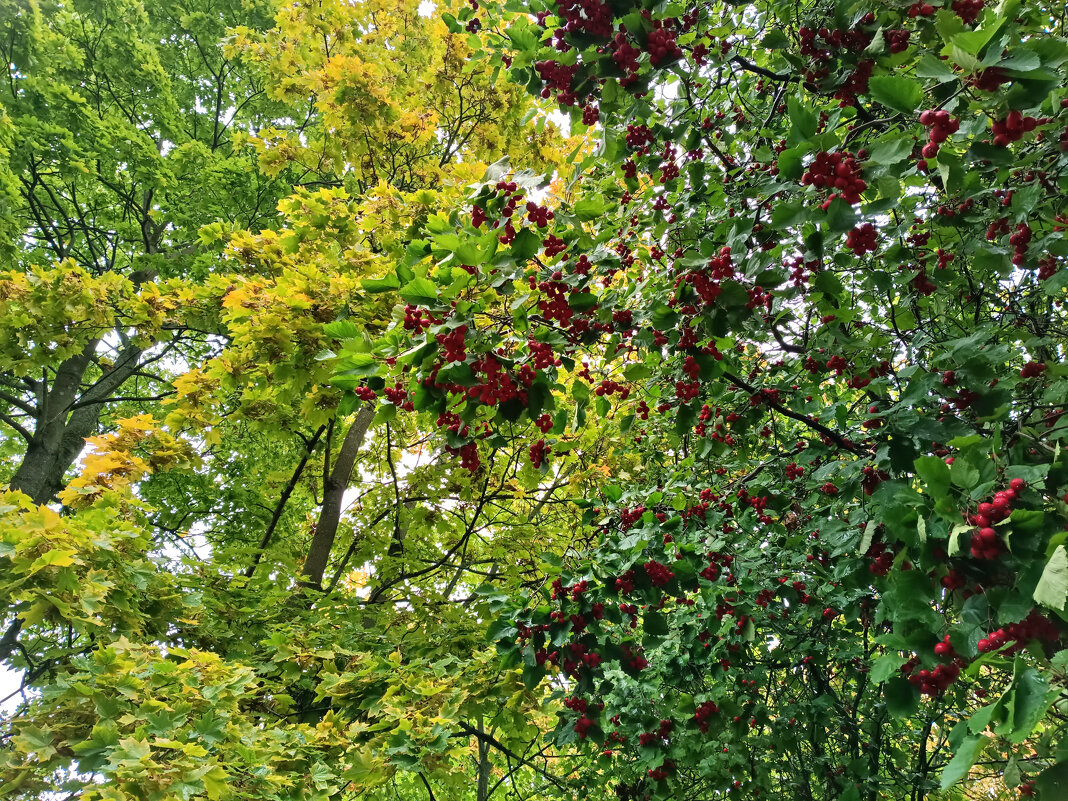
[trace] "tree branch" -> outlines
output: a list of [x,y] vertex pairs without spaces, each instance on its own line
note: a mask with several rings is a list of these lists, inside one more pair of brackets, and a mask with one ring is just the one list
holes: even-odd
[[286,486],[281,494],[270,521],[262,537],[252,563],[244,572],[247,579],[252,577],[269,543],[286,505],[318,441],[326,429],[325,425],[319,427],[311,439],[307,441],[305,451]]

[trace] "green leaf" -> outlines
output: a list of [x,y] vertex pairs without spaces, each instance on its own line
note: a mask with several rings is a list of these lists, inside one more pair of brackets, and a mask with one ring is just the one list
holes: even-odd
[[785,49],[790,47],[791,43],[788,37],[778,28],[771,28],[763,38],[760,43],[760,47],[767,50]]
[[323,325],[324,333],[328,336],[341,339],[353,338],[359,335],[361,329],[352,320],[340,320]]
[[669,629],[666,617],[662,612],[647,611],[642,618],[643,627],[646,634],[657,636],[662,636],[667,634]]
[[516,636],[517,630],[514,619],[510,619],[506,616],[501,616],[492,623],[487,630],[486,636],[488,641],[492,643],[496,643],[500,640],[510,640]]
[[919,693],[901,674],[892,678],[883,685],[884,695],[888,710],[893,717],[898,718],[906,717],[915,711],[919,703]]
[[802,203],[797,202],[795,203],[780,203],[776,204],[772,212],[769,224],[773,229],[780,229],[800,224],[808,218],[808,211]]
[[879,76],[870,78],[869,85],[869,95],[877,102],[892,109],[909,115],[918,108],[923,99],[923,91],[921,85],[916,81],[909,78],[898,76]]
[[1059,545],[1054,551],[1046,565],[1035,589],[1033,596],[1035,601],[1051,608],[1064,611],[1068,594],[1068,552],[1064,545]]
[[1017,658],[1017,674],[1009,691],[1006,695],[1006,705],[1011,705],[1013,712],[1012,717],[1012,730],[1006,734],[1011,742],[1020,743],[1029,737],[1052,701],[1049,683],[1034,667],[1023,668],[1022,660]]
[[836,274],[828,270],[824,270],[817,273],[813,282],[816,289],[828,296],[833,297],[839,297],[843,295],[845,291],[843,284]]
[[399,290],[400,284],[396,274],[389,274],[381,278],[366,278],[361,281],[362,288],[369,293],[374,294]]
[[627,381],[634,382],[646,379],[653,375],[652,369],[643,363],[632,364],[623,370],[624,376]]
[[594,196],[590,197],[585,197],[576,202],[572,210],[575,215],[581,220],[586,221],[595,220],[605,213],[607,206],[603,197],[599,196]]
[[1068,784],[1068,759],[1057,763],[1047,768],[1035,778],[1035,786],[1039,793],[1041,798],[1056,797]]
[[943,61],[928,54],[924,54],[917,63],[915,70],[916,75],[921,78],[933,79],[941,83],[945,83],[958,80],[958,76]]
[[799,179],[803,173],[802,164],[802,151],[796,148],[782,151],[779,155],[777,162],[780,177],[786,180],[793,181]]
[[945,791],[966,776],[981,752],[991,740],[983,735],[970,735],[961,743],[952,759],[943,771],[941,779],[940,788]]
[[979,483],[981,476],[979,468],[973,462],[972,452],[958,455],[950,468],[950,475],[953,484],[966,490],[970,490]]
[[846,231],[854,227],[857,223],[857,216],[854,208],[848,203],[840,197],[836,197],[829,206],[826,213],[826,221],[829,228],[832,232],[841,232]]
[[810,140],[815,134],[818,128],[818,120],[815,114],[810,110],[795,96],[790,96],[788,100],[788,111],[792,126],[789,139],[791,144],[796,144]]
[[915,472],[927,485],[928,492],[936,499],[945,496],[949,490],[951,483],[951,475],[950,470],[943,459],[935,456],[922,456],[914,461]]
[[913,140],[903,137],[899,137],[886,141],[882,141],[871,148],[869,159],[872,163],[883,165],[895,164],[907,158],[911,155],[913,148]]
[[511,245],[511,252],[513,256],[520,264],[532,258],[537,253],[541,246],[542,242],[541,238],[529,228],[522,228],[517,233]]
[[869,676],[872,681],[876,683],[881,683],[886,681],[892,677],[899,674],[899,669],[906,661],[905,657],[897,653],[888,653],[879,657],[873,662]]
[[426,278],[416,277],[402,288],[399,291],[400,296],[410,304],[429,306],[437,303],[438,290],[436,285]]

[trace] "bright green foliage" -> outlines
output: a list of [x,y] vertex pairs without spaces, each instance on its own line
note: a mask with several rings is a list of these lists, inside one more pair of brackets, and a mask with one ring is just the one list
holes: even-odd
[[[25,694],[8,696],[0,764],[0,797],[35,798],[50,792],[111,799],[352,797],[399,787],[478,796],[467,777],[473,765],[486,791],[508,771],[510,785],[538,789],[529,746],[539,736],[540,703],[513,671],[501,671],[483,628],[501,602],[499,590],[472,592],[479,584],[512,586],[536,576],[542,551],[566,548],[579,517],[559,499],[586,493],[588,462],[545,487],[507,447],[480,477],[456,476],[414,423],[377,412],[331,382],[335,369],[328,350],[355,330],[377,338],[390,323],[393,299],[366,292],[360,281],[389,271],[414,227],[460,196],[508,141],[516,159],[541,167],[555,159],[561,140],[551,125],[525,125],[530,107],[522,91],[465,68],[466,41],[408,3],[384,8],[338,3],[304,15],[291,3],[9,3],[1,16],[6,59],[18,69],[5,86],[17,195],[1,212],[15,258],[0,279],[0,452],[13,487],[2,506],[0,659],[22,676]],[[386,69],[367,78],[376,102],[359,105],[333,81],[360,60]],[[409,171],[368,180],[366,136],[392,152]],[[390,62],[397,35],[411,37],[409,64]],[[278,64],[286,41],[301,42],[298,60]],[[591,456],[608,448],[598,431],[584,437]],[[439,111],[412,128],[419,100]],[[310,165],[304,159],[322,147],[331,157]],[[324,557],[316,577],[307,566],[316,552]]]

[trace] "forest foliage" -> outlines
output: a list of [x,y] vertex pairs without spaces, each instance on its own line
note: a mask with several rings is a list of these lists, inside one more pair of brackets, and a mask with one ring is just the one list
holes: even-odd
[[1056,801],[1068,785],[1068,314],[1068,16],[1058,3],[984,2],[538,0],[435,5],[404,0],[0,0],[0,253],[0,661],[20,685],[2,702],[0,798],[142,799],[569,798],[962,799],[1036,797]]

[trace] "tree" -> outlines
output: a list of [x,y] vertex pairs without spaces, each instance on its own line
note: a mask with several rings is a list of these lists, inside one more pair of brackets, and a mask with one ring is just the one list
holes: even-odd
[[[11,484],[39,502],[50,501],[63,487],[66,474],[116,398],[160,399],[170,380],[152,371],[166,358],[197,359],[203,340],[175,319],[176,298],[156,302],[147,322],[133,295],[159,277],[195,280],[212,271],[217,255],[199,246],[198,230],[209,223],[241,229],[271,225],[277,202],[290,184],[254,170],[255,155],[234,145],[234,128],[267,125],[280,110],[240,64],[224,56],[219,45],[226,28],[218,16],[187,2],[62,3],[8,0],[0,10],[3,57],[10,70],[0,98],[8,117],[15,198],[4,207],[5,247],[19,271],[5,279],[4,308],[5,340],[0,414],[6,430],[26,441],[11,465]],[[269,3],[220,3],[217,10],[235,24],[264,25],[270,20]]]
[[[13,380],[5,422],[28,442],[5,441],[15,477],[3,504],[6,618],[0,658],[22,673],[27,702],[5,730],[4,781],[27,798],[48,790],[135,796],[141,793],[301,797],[307,790],[298,762],[324,787],[367,790],[390,780],[398,765],[421,770],[422,780],[458,786],[470,753],[477,754],[483,797],[491,789],[488,744],[518,752],[530,741],[532,699],[509,673],[499,677],[480,635],[487,601],[469,591],[480,582],[520,580],[540,553],[525,535],[533,524],[573,516],[553,496],[580,485],[581,470],[541,491],[515,483],[516,458],[503,452],[476,481],[450,481],[438,462],[397,466],[422,436],[408,423],[377,415],[376,406],[328,383],[334,369],[322,355],[343,331],[381,332],[393,300],[377,301],[359,282],[405,251],[407,234],[486,168],[477,161],[507,136],[515,159],[543,166],[561,144],[551,125],[522,126],[529,107],[519,88],[494,89],[491,76],[460,72],[464,41],[409,6],[322,5],[316,14],[281,5],[274,27],[242,12],[191,4],[185,15],[133,16],[143,27],[123,28],[135,51],[181,40],[204,63],[233,65],[271,116],[234,116],[237,103],[220,102],[233,134],[218,147],[242,179],[278,188],[263,222],[210,208],[183,227],[153,214],[184,248],[153,275],[138,272],[144,253],[110,266],[47,262],[32,220],[14,243],[25,268],[3,276],[5,371]],[[63,43],[57,31],[105,37],[118,20],[107,9],[34,9],[37,15],[9,17],[46,43]],[[353,106],[335,80],[358,57],[385,64],[401,36],[422,60],[400,74],[373,82],[376,102]],[[69,447],[45,469],[27,468],[39,429],[55,419]],[[387,181],[380,165],[362,168],[366,137],[398,145],[390,156],[407,166]],[[92,173],[68,194],[100,196],[101,212],[123,221],[130,216]],[[158,396],[120,390],[119,365],[137,379],[151,359]],[[406,105],[417,89],[441,119],[428,118],[411,142]],[[128,340],[132,361],[112,364],[99,344]],[[95,129],[78,116],[67,138],[89,146]],[[166,737],[141,715],[176,709]],[[91,399],[110,412],[74,426],[75,415]],[[531,754],[517,754],[507,776],[536,773]],[[55,410],[43,412],[28,394],[33,375]],[[86,80],[54,78],[52,93],[65,98]],[[301,60],[278,65],[288,37],[301,43]],[[63,150],[27,142],[22,152],[50,159]],[[215,32],[193,40],[181,32],[195,22]],[[88,224],[87,229],[121,242],[125,232]],[[174,104],[189,114],[204,104],[189,96]],[[15,136],[35,130],[32,115],[22,115]],[[241,733],[267,727],[264,740],[243,742]],[[296,68],[306,83],[297,92],[285,85]],[[58,399],[54,381],[70,372],[66,396]],[[65,692],[70,683],[95,688],[91,697]],[[200,162],[191,182],[220,168]],[[174,59],[167,68],[180,78],[187,62]],[[128,178],[124,153],[111,166]],[[346,721],[333,735],[326,731],[338,714]],[[177,685],[167,677],[182,653]],[[64,514],[41,504],[55,496]],[[393,699],[363,710],[375,696]],[[100,71],[104,84],[123,76]],[[488,537],[500,525],[509,536]]]
[[[1009,789],[1055,795],[1064,781],[1065,507],[1063,334],[1065,157],[1064,36],[1045,25],[1052,8],[954,3],[951,8],[753,4],[655,8],[560,3],[513,21],[501,39],[517,81],[556,99],[575,122],[598,123],[600,150],[552,226],[532,237],[531,301],[564,330],[552,349],[563,358],[587,359],[598,394],[630,403],[597,402],[604,423],[632,433],[646,464],[645,481],[616,484],[591,499],[586,521],[601,533],[595,548],[561,572],[549,591],[517,603],[494,631],[510,664],[522,663],[532,682],[548,670],[563,701],[555,742],[577,744],[591,756],[587,782],[610,770],[622,798],[701,796],[721,792],[772,797],[853,798],[950,796],[981,754]],[[496,220],[508,189],[480,196],[478,216]],[[570,389],[580,415],[589,389]],[[554,445],[539,439],[536,461]]]
[[[1068,49],[1059,8],[1030,4],[707,3],[663,6],[563,1],[515,8],[476,2],[429,22],[408,5],[286,4],[267,33],[236,27],[227,52],[243,51],[275,104],[318,103],[312,123],[248,134],[264,174],[296,176],[276,227],[262,232],[199,228],[222,268],[199,285],[165,284],[226,340],[174,380],[176,396],[153,416],[116,420],[60,494],[64,515],[14,491],[4,497],[4,590],[16,615],[0,653],[37,689],[5,731],[4,778],[25,797],[61,786],[90,798],[452,796],[744,797],[842,799],[1056,796],[1065,779],[1068,466],[1065,462],[1065,140]],[[587,139],[569,146],[523,134],[519,88],[554,102]],[[159,303],[123,283],[121,314],[151,319]],[[63,289],[20,276],[21,296],[52,304]],[[200,557],[178,560],[150,544],[167,534]],[[466,136],[467,96],[487,133]],[[100,305],[78,292],[87,315]]]

